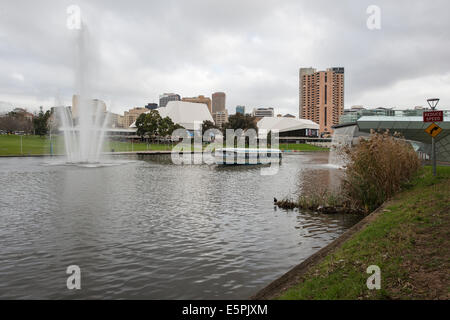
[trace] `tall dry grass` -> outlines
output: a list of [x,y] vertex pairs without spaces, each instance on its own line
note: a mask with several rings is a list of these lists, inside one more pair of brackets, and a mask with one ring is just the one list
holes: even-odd
[[396,193],[410,180],[420,167],[421,163],[418,156],[409,143],[397,134],[391,135],[387,131],[383,133],[372,132],[369,138],[361,138],[356,145],[340,148],[341,156],[345,158],[347,163],[341,183],[338,188],[323,185],[318,178],[307,183],[307,188],[303,188],[296,201],[286,199],[277,202],[278,207],[289,209],[298,208],[322,212],[350,212],[367,213],[371,212]]
[[351,147],[343,148],[348,161],[342,186],[342,193],[347,202],[348,206],[369,212],[375,209],[401,189],[402,185],[410,180],[420,167],[421,163],[416,153],[410,144],[398,135],[391,135],[387,131],[383,133],[373,132],[368,139],[361,138],[358,144]]

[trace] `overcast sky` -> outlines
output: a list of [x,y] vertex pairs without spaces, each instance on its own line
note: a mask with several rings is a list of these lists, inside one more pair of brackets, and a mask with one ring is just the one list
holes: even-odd
[[[105,101],[110,111],[119,112],[151,102],[158,102],[159,95],[164,92],[176,92],[183,96],[210,95],[217,90],[227,92],[227,109],[233,114],[236,105],[245,105],[248,111],[257,106],[274,107],[276,113],[290,113],[298,115],[298,68],[312,66],[321,70],[334,66],[345,66],[345,107],[354,105],[410,107],[426,104],[426,98],[437,96],[441,98],[440,107],[450,109],[450,18],[450,0],[419,1],[407,0],[386,1],[365,0],[343,1],[201,0],[166,1],[64,1],[33,1],[1,0],[0,5],[0,112],[13,105],[35,109],[42,104],[45,108],[58,104],[70,105],[72,95],[76,89],[76,31],[67,29],[67,6],[78,5],[90,36],[89,61],[93,95]],[[368,30],[366,23],[369,16],[365,11],[369,5],[377,5],[381,10],[381,30]]]

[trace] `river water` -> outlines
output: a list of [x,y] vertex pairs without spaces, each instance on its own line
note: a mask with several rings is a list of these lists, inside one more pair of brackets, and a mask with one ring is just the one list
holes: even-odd
[[[203,165],[173,165],[169,156],[121,156],[122,165],[95,168],[55,165],[46,158],[14,158],[0,159],[0,260],[0,298],[63,299],[81,298],[144,299],[239,299],[248,297],[336,238],[361,218],[355,216],[328,215],[276,209],[273,204],[273,197],[280,199],[294,195],[310,179],[319,180],[325,184],[334,183],[336,170],[327,166],[328,153],[302,153],[293,155],[285,155],[277,174],[263,176],[259,166],[222,167]],[[69,290],[66,286],[66,267],[77,264],[81,271],[81,290]]]

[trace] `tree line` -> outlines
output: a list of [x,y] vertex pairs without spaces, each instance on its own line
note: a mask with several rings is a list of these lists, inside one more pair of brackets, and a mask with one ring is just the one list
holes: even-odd
[[12,111],[7,113],[6,115],[0,116],[0,130],[9,133],[22,132],[26,134],[34,134],[38,135],[43,136],[47,134],[49,130],[49,120],[51,116],[51,111],[49,110],[45,111],[45,113],[41,107],[39,114],[35,115],[30,119],[26,110],[22,111]]
[[[184,128],[178,124],[174,124],[172,120],[168,117],[162,118],[157,110],[152,110],[148,113],[141,114],[137,119],[135,124],[137,129],[137,135],[142,138],[146,137],[151,138],[161,137],[166,138],[170,136],[175,129]],[[219,129],[225,136],[226,129],[231,129],[235,130],[242,129],[244,130],[253,129],[257,132],[257,127],[255,118],[247,114],[245,115],[239,113],[229,116],[228,122],[219,127],[212,122],[207,120],[202,123],[202,135],[209,129]]]

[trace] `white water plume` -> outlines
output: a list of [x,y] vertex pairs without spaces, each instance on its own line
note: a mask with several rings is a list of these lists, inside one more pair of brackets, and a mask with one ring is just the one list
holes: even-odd
[[72,103],[72,111],[65,108],[60,108],[62,114],[59,115],[62,125],[61,129],[64,133],[65,149],[68,163],[98,163],[102,152],[108,121],[108,115],[104,102],[92,98],[92,88],[93,72],[95,67],[94,45],[90,38],[86,25],[83,24],[82,28],[76,31],[76,56],[75,79],[77,94],[73,96]]
[[343,153],[343,149],[348,146],[351,146],[353,142],[356,125],[350,125],[352,126],[347,126],[334,129],[334,132],[332,138],[332,143],[329,154],[329,159],[328,164],[337,168],[343,167],[346,163],[345,155]]

